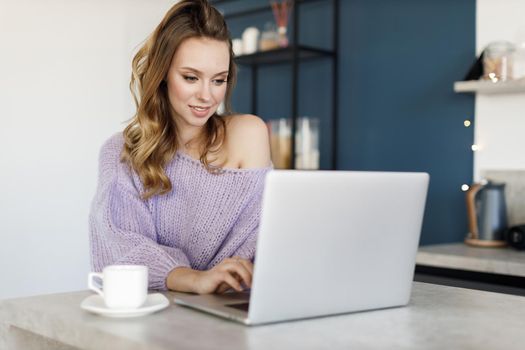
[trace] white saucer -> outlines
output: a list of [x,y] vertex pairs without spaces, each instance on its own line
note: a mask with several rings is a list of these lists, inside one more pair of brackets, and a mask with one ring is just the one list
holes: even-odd
[[130,317],[137,317],[149,314],[163,309],[169,306],[170,302],[165,296],[159,293],[148,294],[146,301],[141,307],[133,309],[112,309],[107,307],[104,302],[102,297],[98,294],[92,295],[84,299],[81,304],[80,307],[85,310],[93,313],[109,317],[121,318]]

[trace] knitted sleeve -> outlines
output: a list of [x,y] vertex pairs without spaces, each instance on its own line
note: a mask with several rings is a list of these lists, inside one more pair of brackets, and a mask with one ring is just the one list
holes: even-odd
[[223,248],[220,253],[216,256],[211,265],[216,265],[226,257],[239,256],[245,259],[253,261],[254,260],[262,206],[262,199],[266,175],[273,168],[266,168],[253,173],[248,177],[250,181],[242,181],[242,186],[248,189],[249,195],[228,236],[223,244]]
[[244,209],[239,218],[232,231],[234,236],[244,237],[243,241],[237,249],[233,252],[232,256],[239,256],[245,259],[250,260],[253,262],[255,255],[257,239],[261,210],[262,194],[262,185],[261,188],[257,188],[252,199]]
[[92,204],[90,216],[90,241],[92,266],[95,271],[101,271],[106,265],[115,264],[123,264],[146,265],[149,271],[149,289],[166,290],[166,277],[172,269],[183,266],[190,267],[188,259],[181,249],[160,245],[157,241],[156,228],[150,211],[146,201],[140,197],[140,193],[135,186],[131,173],[124,164],[120,163],[120,152],[122,144],[111,139],[103,147],[100,155],[99,172],[99,182],[96,194]]

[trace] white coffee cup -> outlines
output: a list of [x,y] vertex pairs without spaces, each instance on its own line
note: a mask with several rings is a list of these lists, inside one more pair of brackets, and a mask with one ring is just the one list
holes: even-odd
[[[88,276],[88,288],[99,294],[103,299],[108,308],[123,309],[130,309],[137,308],[143,305],[146,299],[148,290],[148,270],[146,266],[140,265],[109,265],[103,269],[102,273],[91,272]],[[93,277],[102,278],[102,289],[98,288],[94,283]]]

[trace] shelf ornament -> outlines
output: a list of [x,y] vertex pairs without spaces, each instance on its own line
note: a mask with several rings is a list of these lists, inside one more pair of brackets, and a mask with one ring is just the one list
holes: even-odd
[[287,36],[287,26],[290,12],[292,11],[293,5],[293,1],[287,0],[280,1],[270,0],[271,5],[274,17],[278,28],[279,40],[279,47],[286,47],[290,44]]

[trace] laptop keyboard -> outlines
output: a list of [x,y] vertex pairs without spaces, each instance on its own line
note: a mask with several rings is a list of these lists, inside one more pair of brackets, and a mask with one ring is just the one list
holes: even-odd
[[249,301],[250,297],[250,292],[251,291],[248,290],[241,292],[228,292],[221,294],[220,295],[221,299],[228,299],[234,301]]
[[249,308],[249,303],[238,303],[234,304],[228,304],[224,306],[226,306],[237,309],[248,312]]

